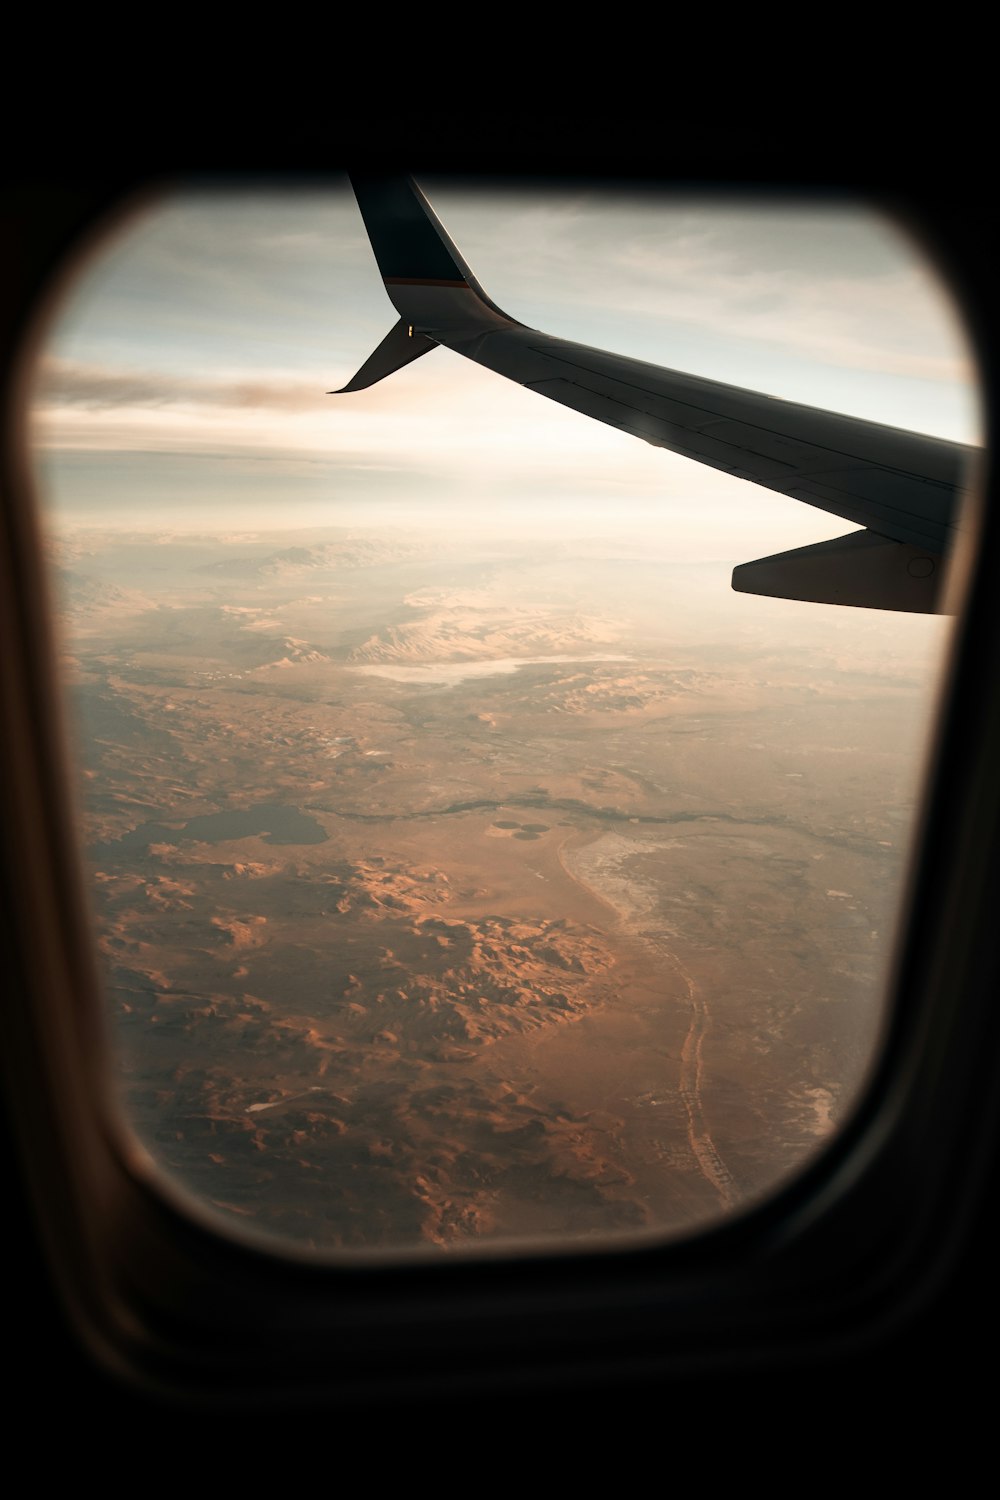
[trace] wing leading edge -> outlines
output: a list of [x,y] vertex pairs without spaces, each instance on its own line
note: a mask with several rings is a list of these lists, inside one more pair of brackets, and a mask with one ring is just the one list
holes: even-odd
[[367,388],[440,344],[564,406],[659,446],[826,511],[866,530],[742,565],[733,571],[733,587],[740,591],[814,601],[927,613],[941,609],[946,557],[955,533],[958,503],[973,450],[955,443],[807,406],[583,346],[530,329],[503,313],[483,290],[412,179],[351,176],[352,183],[387,292],[401,318],[343,392]]

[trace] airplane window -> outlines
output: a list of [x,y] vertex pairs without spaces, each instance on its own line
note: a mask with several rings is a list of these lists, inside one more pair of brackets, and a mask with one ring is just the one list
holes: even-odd
[[[136,217],[77,276],[38,365],[33,419],[79,783],[80,833],[127,1121],[158,1171],[246,1230],[321,1250],[458,1249],[690,1232],[757,1201],[812,1158],[850,1112],[878,1053],[886,980],[949,617],[733,592],[734,566],[841,536],[858,523],[646,441],[632,418],[592,420],[608,386],[521,386],[443,346],[372,386],[337,396],[396,321],[353,194],[344,178],[312,191],[178,191]],[[519,323],[594,350],[965,445],[978,441],[971,362],[946,294],[909,240],[870,209],[846,205],[746,204],[569,188],[498,190],[433,180],[420,184],[481,285]]]

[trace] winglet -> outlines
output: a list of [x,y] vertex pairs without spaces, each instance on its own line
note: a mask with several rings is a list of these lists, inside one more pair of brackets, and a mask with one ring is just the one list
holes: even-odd
[[407,176],[379,177],[351,174],[351,181],[387,293],[401,318],[349,383],[330,395],[365,390],[442,342],[466,340],[503,328],[520,327],[489,299],[415,183]]
[[410,317],[412,302],[422,307],[421,289],[463,293],[467,309],[471,291],[475,301],[507,323],[514,322],[488,297],[413,179],[405,175],[377,177],[353,173],[349,176],[387,292],[402,317],[415,323],[419,320]]
[[394,326],[354,376],[345,386],[326,394],[339,394],[353,392],[368,388],[387,376],[402,368],[436,346],[433,340],[415,331],[401,318]]

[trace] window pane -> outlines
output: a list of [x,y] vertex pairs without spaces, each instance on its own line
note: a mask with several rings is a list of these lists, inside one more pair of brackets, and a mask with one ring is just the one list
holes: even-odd
[[[80,276],[39,367],[35,421],[79,770],[82,841],[128,1120],[160,1168],[246,1227],[320,1248],[469,1247],[481,1243],[691,1230],[758,1199],[811,1157],[849,1110],[872,1064],[947,619],[763,599],[730,591],[733,565],[845,533],[845,521],[640,443],[509,383],[441,348],[368,392],[334,397],[395,321],[346,182],[318,192],[180,193],[133,222]],[[594,346],[913,430],[975,442],[972,377],[948,300],[911,245],[869,210],[689,202],[583,192],[494,194],[428,183],[435,208],[492,297],[522,322]]]

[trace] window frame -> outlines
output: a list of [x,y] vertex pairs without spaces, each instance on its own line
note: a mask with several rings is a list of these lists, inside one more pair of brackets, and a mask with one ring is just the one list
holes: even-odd
[[[511,1394],[547,1381],[560,1387],[793,1373],[808,1364],[856,1364],[894,1347],[944,1304],[975,1252],[976,1227],[985,1212],[1000,1132],[996,896],[1000,886],[1000,691],[1000,608],[991,596],[999,519],[992,447],[984,455],[979,550],[964,561],[970,581],[943,700],[892,987],[895,997],[882,1056],[851,1121],[814,1163],[762,1205],[688,1238],[592,1250],[481,1254],[467,1259],[386,1256],[339,1262],[239,1241],[182,1193],[158,1184],[113,1106],[105,1026],[82,876],[76,864],[61,704],[25,423],[26,375],[61,275],[141,193],[143,177],[122,173],[96,182],[38,181],[9,192],[3,202],[12,271],[0,289],[4,357],[0,441],[0,668],[4,730],[0,782],[3,821],[4,1097],[13,1135],[8,1155],[26,1196],[23,1261],[42,1256],[42,1282],[77,1346],[118,1384],[193,1403],[353,1401],[486,1390]],[[997,411],[995,240],[982,206],[905,178],[814,164],[813,179],[833,191],[860,188],[910,223],[952,285],[977,343],[989,434]],[[732,187],[739,166],[723,147],[711,159],[691,161],[680,178]],[[765,185],[780,190],[801,181],[800,168],[777,153]]]

